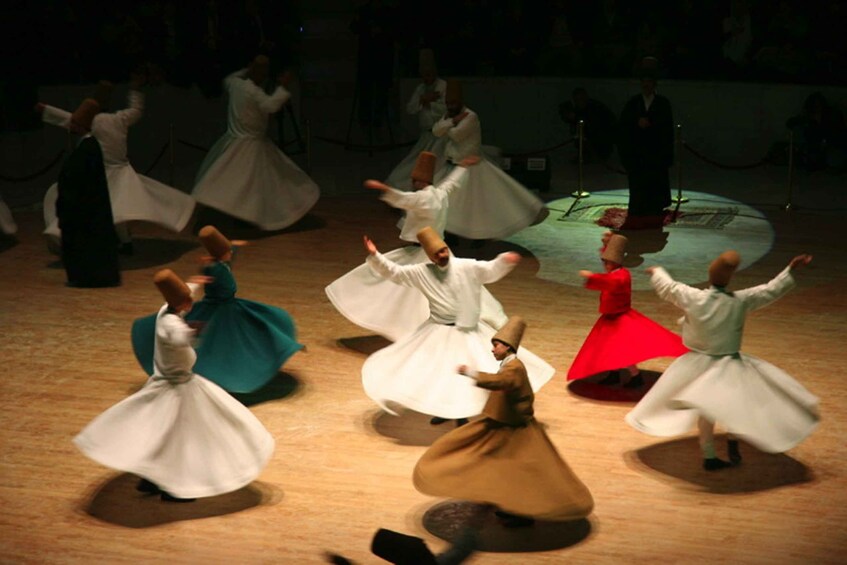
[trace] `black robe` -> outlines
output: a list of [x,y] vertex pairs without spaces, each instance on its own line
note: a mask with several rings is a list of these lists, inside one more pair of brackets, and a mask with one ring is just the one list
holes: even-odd
[[[674,135],[671,105],[668,99],[656,94],[649,109],[645,109],[643,96],[639,94],[629,100],[621,113],[619,124],[618,150],[622,163],[627,170],[629,183],[629,216],[660,216],[664,208],[671,204],[670,185],[668,171],[673,162],[674,144]],[[646,128],[639,127],[638,122],[641,117],[647,118],[651,125]]]
[[62,236],[61,241],[62,261],[67,274],[68,286],[81,287],[103,287],[121,285],[118,254],[118,239],[115,231],[101,147],[94,137],[87,137],[81,141],[62,166],[59,176],[56,211]]

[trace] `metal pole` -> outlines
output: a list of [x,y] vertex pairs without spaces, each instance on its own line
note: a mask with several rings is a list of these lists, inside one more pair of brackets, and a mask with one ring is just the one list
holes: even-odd
[[175,150],[174,127],[173,123],[170,123],[169,128],[169,139],[168,143],[169,161],[169,176],[170,186],[174,186],[175,174]]
[[793,187],[794,165],[793,131],[794,130],[789,130],[789,140],[788,155],[789,159],[788,164],[788,183],[787,200],[784,207],[785,211],[791,211],[793,207],[792,200]]
[[590,197],[590,193],[583,190],[583,185],[584,173],[583,169],[584,161],[584,121],[579,119],[578,126],[578,189],[570,195],[574,198],[574,200],[569,208],[562,217],[570,216],[569,215],[577,203],[582,199]]
[[689,202],[688,198],[682,196],[683,177],[682,170],[682,134],[681,132],[682,128],[681,124],[677,124],[676,129],[676,155],[678,179],[677,195],[671,200],[677,204],[677,207],[674,213],[674,219],[679,208],[679,204]]

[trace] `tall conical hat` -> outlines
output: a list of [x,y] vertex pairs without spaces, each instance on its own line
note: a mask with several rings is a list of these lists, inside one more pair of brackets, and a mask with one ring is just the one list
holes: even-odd
[[78,126],[85,128],[86,130],[90,130],[94,117],[100,112],[101,108],[100,104],[93,98],[86,98],[81,103],[77,109],[71,114],[71,121]]
[[447,104],[454,103],[463,104],[463,98],[462,85],[460,81],[453,79],[449,79],[446,84],[445,97],[445,101]]
[[724,287],[727,286],[734,272],[740,264],[740,256],[735,250],[729,250],[724,252],[711,263],[709,269],[709,280],[712,285]]
[[253,60],[250,65],[252,67],[257,67],[266,70],[270,68],[270,62],[269,58],[265,55],[257,55]]
[[427,72],[436,73],[437,71],[433,49],[424,48],[419,51],[419,73],[422,75]]
[[432,258],[437,252],[447,246],[447,245],[434,229],[430,227],[426,227],[417,232],[417,238],[428,257]]
[[601,256],[602,259],[619,264],[623,264],[628,239],[624,236],[617,234],[612,234],[609,239]]
[[492,338],[492,341],[499,341],[509,346],[516,352],[520,344],[523,334],[526,328],[526,324],[522,317],[518,316],[511,316],[504,326],[498,330]]
[[431,185],[433,179],[437,156],[433,153],[428,151],[422,151],[418,156],[414,167],[411,174],[412,181],[413,180],[421,181]]
[[101,108],[108,108],[114,86],[112,82],[105,80],[100,80],[97,85],[92,96],[96,101],[100,104]]
[[232,250],[232,243],[212,225],[206,225],[199,231],[198,235],[201,242],[206,249],[214,258],[218,259]]
[[157,272],[154,276],[154,283],[171,308],[179,308],[191,301],[191,292],[187,284],[183,281],[170,269],[164,269]]

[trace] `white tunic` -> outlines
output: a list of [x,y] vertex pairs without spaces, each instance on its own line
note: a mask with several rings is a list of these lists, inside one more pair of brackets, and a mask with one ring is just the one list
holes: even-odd
[[270,114],[277,112],[290,97],[288,91],[279,85],[270,96],[246,76],[247,70],[243,69],[228,76],[224,82],[229,98],[227,131],[210,150],[200,167],[192,194],[198,202],[254,224],[264,230],[276,230],[285,228],[299,220],[312,208],[319,198],[319,190],[316,184],[266,136]]
[[626,417],[626,421],[635,428],[652,435],[669,436],[688,432],[700,415],[711,421],[720,422],[729,432],[739,436],[767,452],[783,452],[795,446],[814,430],[818,422],[818,399],[782,370],[756,357],[739,352],[747,314],[771,303],[787,293],[795,285],[790,269],[786,269],[768,283],[731,293],[718,288],[698,289],[674,281],[663,268],[656,268],[650,280],[659,296],[684,310],[683,343],[692,351],[680,357],[670,365],[658,382]]
[[447,221],[448,199],[453,191],[464,185],[468,175],[468,170],[463,167],[456,167],[447,177],[436,186],[430,185],[420,190],[413,192],[405,192],[393,188],[383,193],[381,198],[393,207],[404,210],[406,214],[402,224],[400,239],[411,242],[417,242],[417,233],[423,228],[430,227],[443,236]]
[[0,232],[9,235],[16,233],[18,228],[10,210],[0,195]]
[[[130,126],[138,122],[143,115],[144,99],[142,92],[130,90],[128,94],[128,108],[112,113],[101,112],[94,117],[91,127],[91,135],[96,138],[102,150],[114,223],[119,224],[131,221],[147,221],[177,232],[183,229],[192,215],[195,203],[192,197],[180,191],[137,173],[127,159],[127,140]],[[53,184],[48,190],[44,199],[45,234],[61,236],[55,212],[57,194],[57,184]],[[46,105],[42,117],[45,122],[64,128],[69,128],[71,114],[67,111]]]
[[[422,151],[430,151],[436,155],[436,171],[444,166],[445,158],[446,138],[439,138],[432,134],[432,126],[446,113],[446,107],[444,99],[446,91],[446,81],[437,78],[430,86],[422,82],[418,85],[407,103],[406,108],[407,113],[417,115],[420,132],[419,139],[402,161],[396,165],[384,182],[402,190],[412,190],[412,182],[410,176],[419,155]],[[439,92],[441,96],[426,107],[420,102],[421,96],[428,92]]]
[[191,371],[197,356],[191,346],[195,333],[178,314],[171,313],[165,304],[157,314],[154,351],[154,373],[141,390],[113,406],[97,417],[73,440],[84,454],[103,465],[146,478],[171,495],[181,498],[208,497],[236,490],[253,481],[269,461],[274,449],[274,439],[250,411],[217,385]]
[[[337,310],[353,323],[376,332],[394,341],[398,340],[414,332],[430,315],[428,302],[424,295],[415,288],[398,284],[377,274],[366,262],[332,282],[325,290],[328,297]],[[435,186],[430,186],[413,193],[407,193],[395,189],[383,194],[383,200],[396,207],[406,210],[406,216],[402,223],[401,240],[416,241],[416,233],[424,227],[431,226],[442,238],[446,221],[449,195],[456,189],[460,190],[468,171],[458,166],[444,181]],[[481,289],[481,317],[488,325],[499,329],[507,319],[502,307],[486,288]],[[385,257],[397,265],[412,265],[431,263],[425,251],[417,246],[408,246],[388,252]]]
[[[442,269],[431,263],[406,266],[396,265],[379,253],[367,259],[376,272],[396,283],[415,288],[425,296],[429,304],[430,317],[411,334],[370,356],[361,369],[365,393],[389,413],[396,413],[392,406],[397,404],[423,413],[446,418],[470,417],[480,413],[489,393],[456,373],[456,368],[462,363],[488,372],[497,372],[497,362],[490,353],[491,341],[496,330],[480,319],[480,299],[483,284],[496,282],[514,268],[502,254],[492,261],[480,261],[451,257],[448,266]],[[555,373],[553,367],[522,347],[518,356],[525,364],[534,390],[540,389]]]
[[[477,114],[465,107],[461,110],[469,114],[455,126],[451,118],[446,115],[432,127],[435,136],[448,138],[446,154],[448,160],[457,163],[466,157],[476,155],[481,157],[480,163],[470,168],[468,181],[464,189],[451,198],[446,231],[471,239],[503,239],[543,219],[547,215],[544,203],[524,186],[503,171],[486,157],[481,145],[481,126]],[[447,166],[436,174],[436,182],[447,175]]]

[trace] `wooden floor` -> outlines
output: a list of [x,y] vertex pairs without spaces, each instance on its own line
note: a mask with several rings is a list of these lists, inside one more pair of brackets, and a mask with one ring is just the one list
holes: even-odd
[[[245,399],[276,439],[276,452],[259,480],[238,492],[181,506],[136,494],[134,478],[94,464],[76,450],[71,440],[92,418],[142,385],[145,379],[132,354],[129,337],[132,319],[156,311],[161,300],[151,282],[152,273],[166,264],[186,277],[196,271],[200,252],[189,231],[177,236],[143,225],[135,229],[137,255],[124,262],[123,287],[112,289],[71,289],[63,286],[65,274],[41,240],[39,212],[16,213],[21,229],[16,243],[0,241],[0,351],[5,370],[0,385],[0,562],[10,563],[176,562],[181,563],[321,563],[324,550],[342,553],[359,563],[380,563],[368,550],[375,529],[385,527],[423,537],[437,551],[447,544],[427,530],[449,529],[450,519],[468,509],[417,493],[411,482],[412,467],[430,442],[445,430],[430,427],[424,415],[386,416],[363,393],[359,372],[367,354],[386,343],[341,318],[325,297],[323,286],[364,260],[361,236],[366,232],[386,249],[397,246],[393,214],[370,196],[323,198],[313,212],[294,229],[276,234],[228,233],[254,239],[235,264],[240,296],[281,306],[293,314],[308,352],[296,354],[264,397]],[[670,440],[645,436],[622,421],[632,403],[593,400],[570,392],[563,375],[596,317],[597,294],[535,278],[538,263],[529,256],[511,275],[490,287],[509,313],[523,315],[530,324],[523,344],[558,368],[557,376],[537,395],[536,414],[567,461],[593,492],[597,507],[586,523],[538,525],[533,530],[507,531],[487,522],[482,536],[487,551],[476,554],[471,563],[844,563],[847,558],[847,265],[845,216],[769,211],[777,241],[768,256],[736,276],[738,287],[766,282],[798,252],[813,252],[816,260],[800,277],[798,288],[782,300],[756,314],[748,321],[743,349],[784,368],[820,398],[821,426],[807,441],[784,455],[766,455],[746,446],[743,466],[716,474],[702,472],[695,435]],[[674,327],[679,313],[647,291],[634,294],[636,308],[667,327]],[[660,373],[670,360],[645,362],[644,367]],[[509,246],[493,244],[476,251],[488,256]]]

